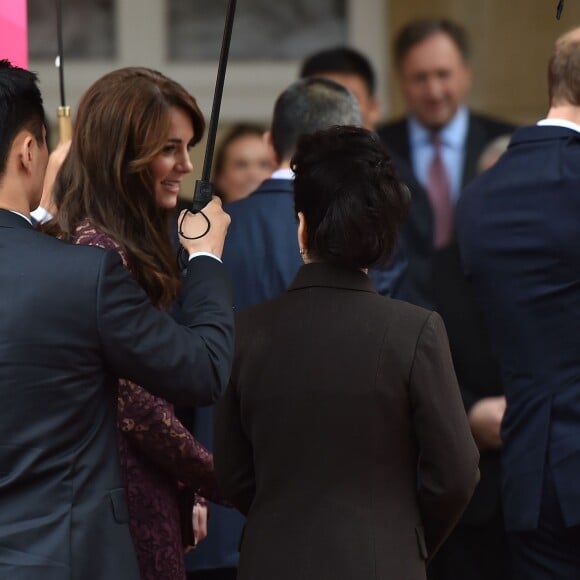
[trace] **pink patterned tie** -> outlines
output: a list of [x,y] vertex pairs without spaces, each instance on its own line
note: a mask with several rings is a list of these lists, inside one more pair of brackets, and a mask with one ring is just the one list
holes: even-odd
[[433,212],[434,218],[434,247],[437,249],[443,248],[449,244],[452,238],[453,226],[453,206],[452,204],[449,180],[446,169],[443,162],[440,137],[437,133],[432,136],[432,143],[435,150],[433,159],[429,167],[427,189]]

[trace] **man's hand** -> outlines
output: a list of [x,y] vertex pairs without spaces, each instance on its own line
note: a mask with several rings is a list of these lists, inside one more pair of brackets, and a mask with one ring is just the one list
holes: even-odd
[[207,536],[208,509],[207,505],[195,504],[193,508],[192,519],[195,543],[195,545],[204,540]]
[[[203,211],[210,223],[210,229],[203,237],[194,240],[188,239],[180,234],[183,232],[189,238],[196,237],[203,234],[207,230],[208,224],[202,215],[198,214],[191,214],[186,210],[182,211],[178,219],[178,227],[181,223],[181,230],[179,234],[180,243],[190,255],[196,252],[205,252],[210,253],[221,259],[226,235],[230,222],[230,217],[227,213],[223,211],[221,201],[217,196],[213,196],[212,201],[206,205]],[[187,213],[184,218],[184,213]]]
[[53,198],[53,190],[56,177],[70,149],[71,140],[59,144],[54,151],[50,154],[44,180],[43,185],[43,191],[39,206],[46,210],[54,217],[57,211]]
[[468,413],[468,418],[474,438],[480,450],[498,449],[502,446],[502,442],[500,432],[501,423],[506,409],[506,399],[502,396],[496,397],[488,397],[480,400],[472,406]]

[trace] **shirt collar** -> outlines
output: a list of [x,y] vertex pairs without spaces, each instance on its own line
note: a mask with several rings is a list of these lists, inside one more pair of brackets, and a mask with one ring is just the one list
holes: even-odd
[[30,217],[27,216],[21,213],[14,210],[7,210],[14,214],[19,216],[26,220],[30,225],[32,225],[32,221],[31,221]]
[[271,177],[273,179],[277,179],[294,180],[294,172],[289,168],[282,168],[284,169],[279,169],[274,172]]
[[563,119],[553,118],[549,118],[551,119],[546,118],[546,119],[541,120],[536,124],[539,126],[551,126],[567,128],[575,131],[580,133],[580,125],[570,121]]
[[[455,149],[463,149],[467,134],[469,119],[468,107],[462,106],[458,110],[454,116],[446,126],[439,133],[442,144]],[[410,141],[413,146],[419,146],[431,143],[431,131],[419,122],[415,116],[409,114],[408,121]]]

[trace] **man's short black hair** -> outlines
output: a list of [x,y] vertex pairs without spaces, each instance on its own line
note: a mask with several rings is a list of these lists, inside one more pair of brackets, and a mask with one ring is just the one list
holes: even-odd
[[349,47],[337,47],[318,52],[307,58],[303,63],[300,75],[301,78],[317,76],[325,73],[352,74],[362,79],[367,87],[370,95],[374,95],[376,90],[376,79],[374,71],[370,62],[363,54]]
[[403,61],[411,49],[433,35],[438,34],[445,34],[454,42],[465,61],[469,59],[470,53],[470,49],[468,37],[466,30],[458,24],[448,19],[419,19],[410,22],[400,30],[395,40],[393,51],[395,64],[399,70]]
[[8,60],[0,60],[0,178],[4,174],[11,146],[17,134],[24,129],[29,130],[34,136],[39,144],[43,143],[45,138],[44,131],[46,126],[46,122],[42,98],[37,82],[37,74],[12,65]]

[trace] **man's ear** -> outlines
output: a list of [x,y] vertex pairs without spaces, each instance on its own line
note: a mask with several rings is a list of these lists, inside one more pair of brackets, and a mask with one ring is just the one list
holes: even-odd
[[19,169],[23,169],[29,173],[32,173],[34,159],[36,154],[37,144],[33,135],[25,132],[21,137],[17,146],[17,158],[19,165]]
[[272,140],[272,135],[271,131],[268,130],[263,133],[262,137],[264,144],[268,147],[273,147]]

